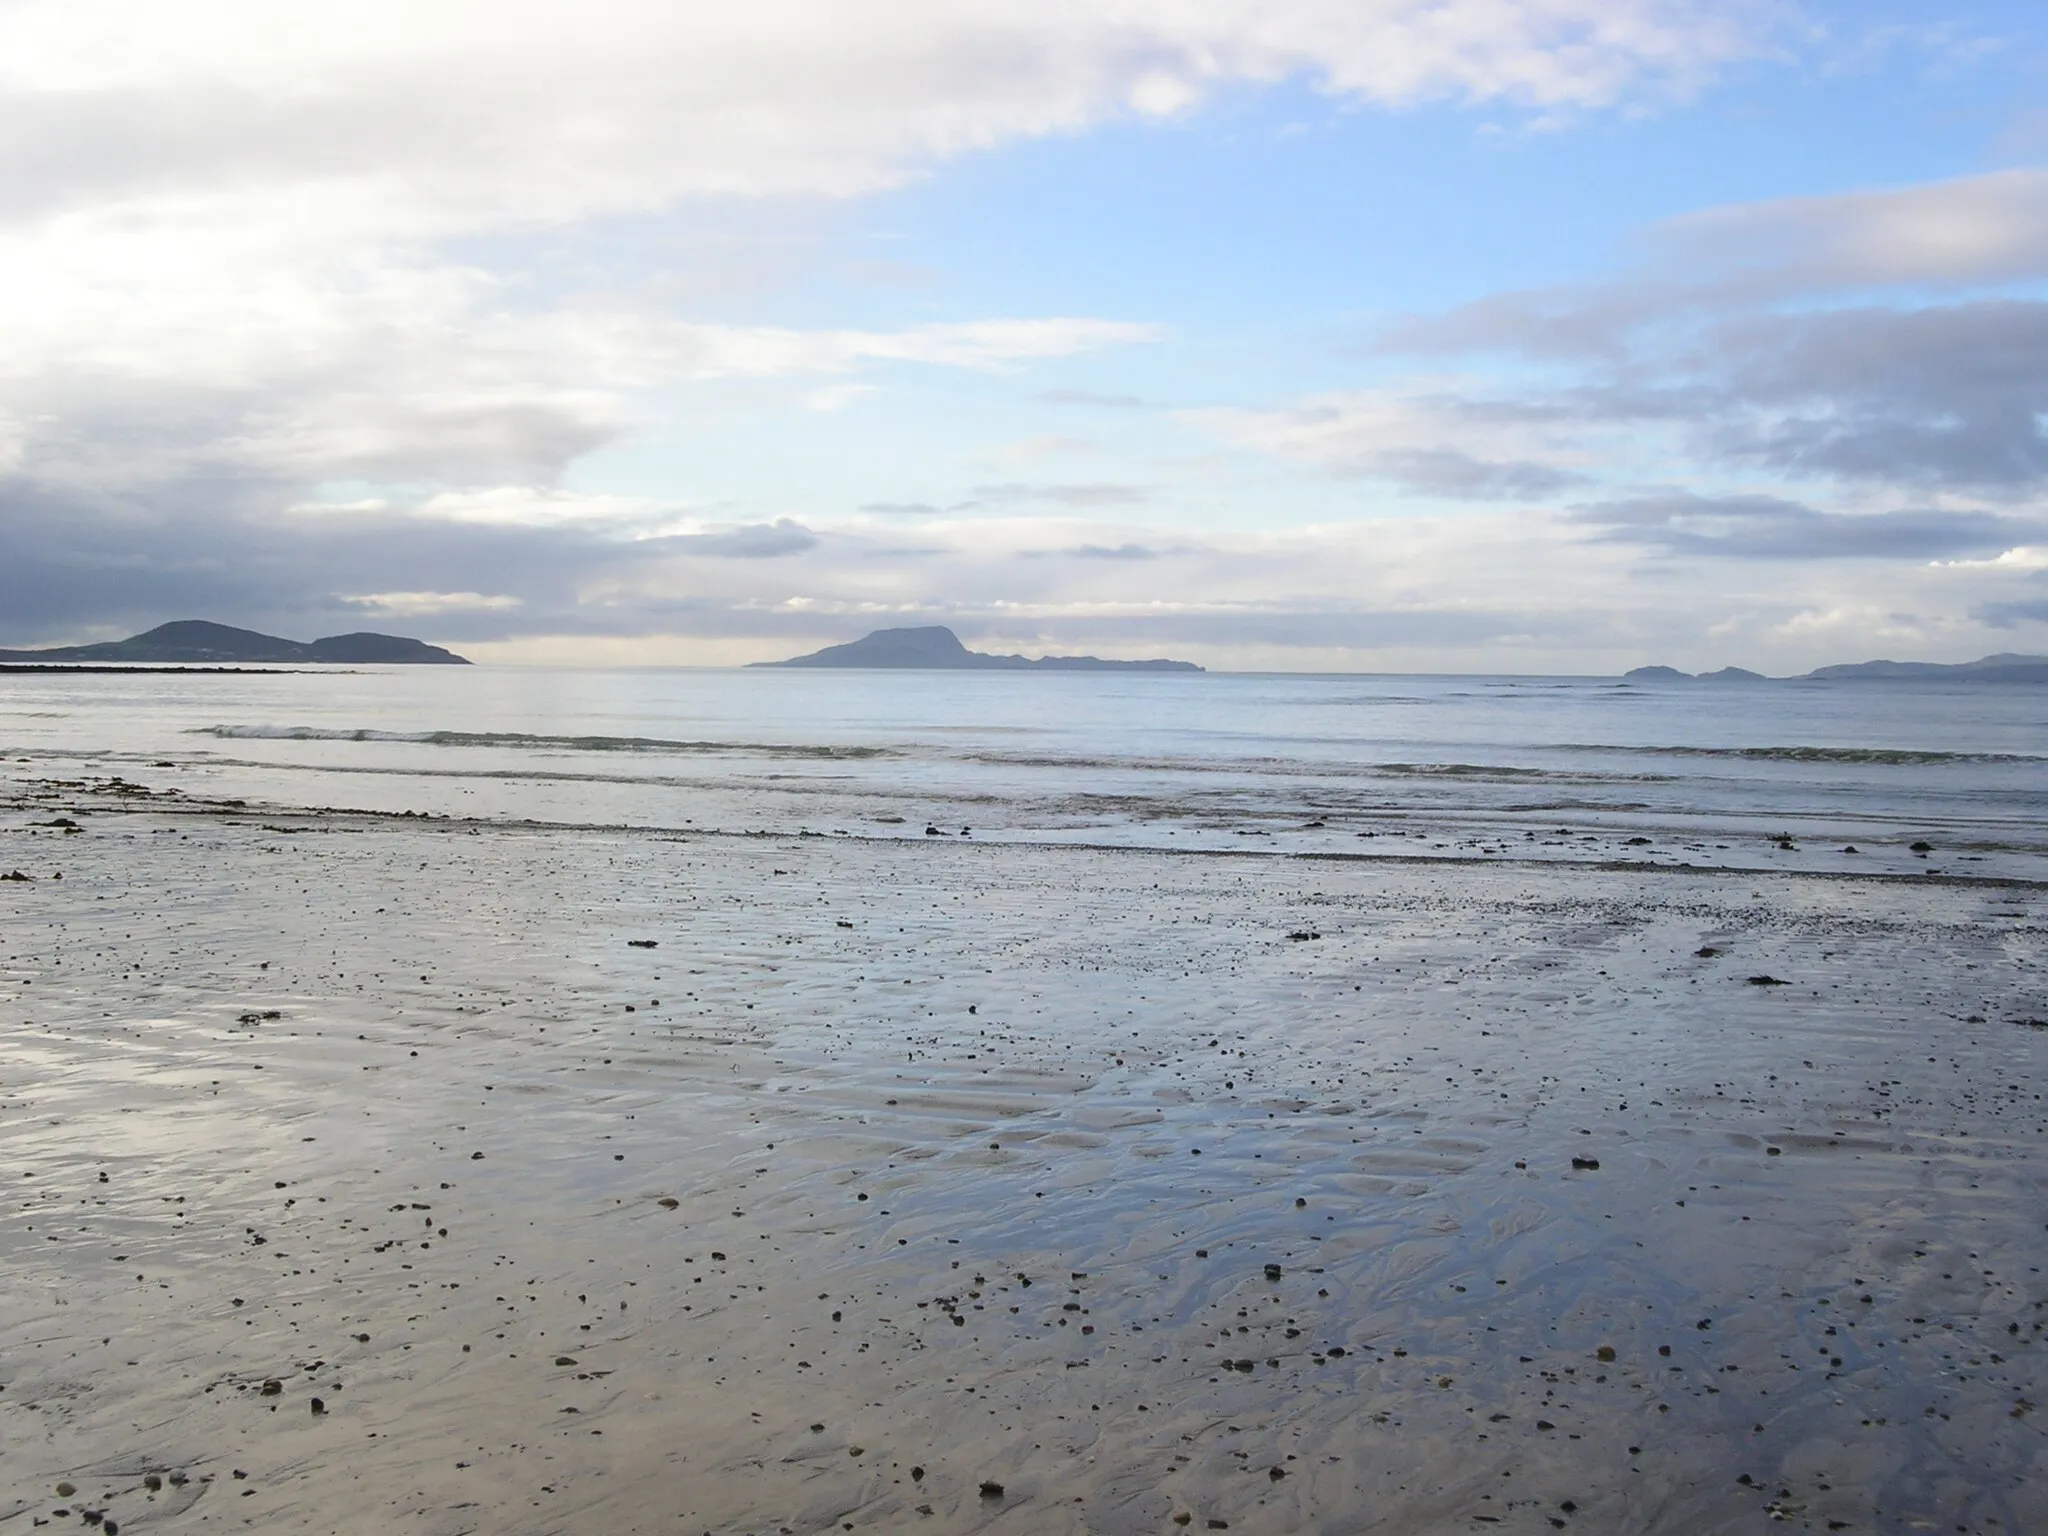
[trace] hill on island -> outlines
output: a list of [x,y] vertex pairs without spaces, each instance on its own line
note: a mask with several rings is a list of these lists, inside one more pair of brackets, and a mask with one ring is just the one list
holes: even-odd
[[465,657],[415,639],[368,632],[351,633],[303,643],[206,621],[174,621],[125,640],[37,650],[0,650],[0,663],[110,663],[143,664],[181,663],[416,664],[469,665]]
[[1826,681],[1849,682],[1930,680],[1993,683],[2048,683],[2048,656],[2002,653],[1963,663],[1896,662],[1885,660],[1826,666],[1795,677],[1776,679],[1735,667],[1694,675],[1666,666],[1644,666],[1625,673],[1623,680],[1640,683],[1755,683],[1785,681]]
[[1091,656],[1048,656],[1035,659],[969,651],[951,630],[941,625],[878,630],[858,640],[781,661],[754,663],[757,667],[867,669],[1136,671],[1198,673],[1205,669],[1190,662],[1171,660],[1107,660]]

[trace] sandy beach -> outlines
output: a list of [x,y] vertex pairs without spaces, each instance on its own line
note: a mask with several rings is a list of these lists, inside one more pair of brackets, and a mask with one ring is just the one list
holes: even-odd
[[831,837],[708,835],[238,808],[19,779],[0,814],[1,917],[0,1530],[95,1521],[106,1531],[718,1532],[1655,1531],[2048,1529],[2042,1326],[2048,1322],[2043,888],[2017,881],[1210,854]]

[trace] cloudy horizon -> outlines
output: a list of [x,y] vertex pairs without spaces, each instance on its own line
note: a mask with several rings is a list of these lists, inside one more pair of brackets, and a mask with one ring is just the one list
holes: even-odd
[[1124,6],[766,0],[743,11],[632,0],[372,0],[341,10],[229,0],[18,0],[0,9],[0,313],[0,648],[91,642],[194,616],[297,636],[390,629],[505,662],[721,665],[783,656],[898,624],[949,624],[977,649],[1180,656],[1222,669],[1614,672],[1647,662],[1785,673],[1878,656],[1951,661],[2048,647],[2048,111],[2048,17],[2014,2],[1925,7],[1755,0],[1132,0]]

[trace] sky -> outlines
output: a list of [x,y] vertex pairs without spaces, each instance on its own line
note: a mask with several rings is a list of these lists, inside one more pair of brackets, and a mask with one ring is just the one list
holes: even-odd
[[1794,672],[1832,662],[2048,651],[2048,11],[2035,0],[1007,0],[351,0],[0,0],[0,645],[74,644],[198,616],[300,638],[364,629],[421,636],[492,662],[718,666],[787,655],[894,625],[947,624],[977,649],[1181,657],[1235,670],[1611,673],[1646,663]]

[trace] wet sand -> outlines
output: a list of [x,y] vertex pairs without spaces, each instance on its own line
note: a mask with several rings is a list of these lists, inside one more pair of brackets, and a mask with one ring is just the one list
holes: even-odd
[[102,1512],[102,1528],[178,1531],[645,1532],[1663,1531],[2048,1529],[2042,1326],[2048,1325],[2046,892],[2029,884],[1494,863],[1360,862],[836,838],[700,836],[186,807],[67,792],[0,812],[0,917],[0,1531]]

